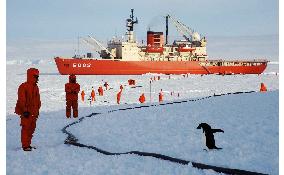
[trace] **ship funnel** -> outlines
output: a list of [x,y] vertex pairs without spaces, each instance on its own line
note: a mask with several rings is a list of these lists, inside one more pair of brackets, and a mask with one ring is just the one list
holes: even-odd
[[164,37],[163,32],[158,32],[148,31],[147,34],[147,46],[156,47],[163,47],[164,43]]
[[164,41],[164,37],[163,32],[158,32],[148,31],[147,34],[147,47],[146,51],[149,52],[156,53],[154,52],[161,53],[163,52]]

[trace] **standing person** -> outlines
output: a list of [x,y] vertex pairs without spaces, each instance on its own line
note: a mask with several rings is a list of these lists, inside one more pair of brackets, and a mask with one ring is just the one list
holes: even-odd
[[99,96],[103,96],[103,89],[101,85],[98,89]]
[[145,96],[143,92],[139,98],[140,103],[144,103],[145,101]]
[[159,102],[162,102],[163,100],[163,95],[162,88],[159,94]]
[[267,90],[267,89],[264,83],[261,83],[260,92],[266,92]]
[[73,117],[76,118],[78,117],[78,94],[80,90],[80,86],[76,81],[76,76],[74,75],[70,75],[69,78],[69,83],[67,83],[65,84],[66,100],[66,116],[67,118],[71,118],[71,107],[73,110]]
[[91,96],[91,100],[92,102],[95,101],[95,92],[92,86]]
[[83,103],[84,101],[85,93],[83,89],[81,93],[81,99]]
[[101,96],[101,90],[99,86],[98,91],[99,96]]
[[31,150],[36,148],[31,146],[31,142],[36,126],[36,122],[39,115],[39,110],[41,106],[40,96],[39,91],[39,89],[37,85],[39,76],[39,71],[35,68],[31,68],[27,70],[27,81],[21,84],[18,89],[18,98],[17,103],[15,109],[15,113],[19,115],[20,115],[21,121],[21,137],[22,149],[25,151],[33,151]]
[[103,86],[100,86],[101,92],[101,96],[103,96],[104,91],[102,87]]
[[122,93],[122,89],[120,89],[120,90],[117,94],[117,104],[120,104],[121,95]]
[[108,90],[108,86],[109,86],[107,82],[106,83],[105,81],[104,86],[106,89],[107,90]]

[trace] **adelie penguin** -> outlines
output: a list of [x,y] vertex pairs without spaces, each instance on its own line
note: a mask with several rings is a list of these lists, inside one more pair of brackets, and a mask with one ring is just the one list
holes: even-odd
[[223,132],[223,133],[225,132],[221,129],[212,129],[211,126],[206,123],[200,123],[198,127],[197,128],[197,129],[201,129],[201,128],[203,129],[203,133],[205,133],[206,141],[206,145],[208,148],[209,149],[223,149],[221,148],[216,147],[215,142],[214,136],[213,134],[217,132]]

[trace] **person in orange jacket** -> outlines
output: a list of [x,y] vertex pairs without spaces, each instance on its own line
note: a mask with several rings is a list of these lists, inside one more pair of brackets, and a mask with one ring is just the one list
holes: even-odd
[[267,90],[267,89],[264,83],[261,83],[260,92],[266,92]]
[[22,149],[25,151],[33,151],[31,150],[36,148],[31,146],[31,142],[36,126],[36,122],[39,115],[39,110],[41,106],[40,96],[39,91],[39,89],[37,85],[39,76],[39,70],[35,68],[31,68],[27,70],[27,81],[21,84],[18,89],[18,98],[15,109],[15,113],[19,115],[21,119],[21,124],[20,122],[21,130],[21,137]]
[[159,94],[159,102],[162,102],[163,100],[163,95],[162,88]]
[[101,90],[101,96],[103,96],[104,91],[102,87],[103,86],[100,86]]
[[101,85],[98,89],[99,96],[103,96],[103,89]]
[[145,101],[145,96],[143,92],[142,94],[139,98],[140,103],[144,103]]
[[83,89],[81,93],[81,99],[83,103],[84,101],[85,93]]
[[76,81],[76,76],[74,75],[70,75],[69,78],[69,83],[67,83],[65,84],[66,100],[66,117],[69,118],[71,117],[71,107],[73,110],[73,117],[76,118],[78,117],[78,94],[80,90],[80,86]]
[[91,100],[92,102],[95,101],[95,92],[92,86],[91,96]]
[[101,96],[101,91],[100,86],[97,91],[98,91],[99,96]]
[[120,89],[120,90],[117,94],[117,104],[120,104],[121,95],[122,93],[122,89]]

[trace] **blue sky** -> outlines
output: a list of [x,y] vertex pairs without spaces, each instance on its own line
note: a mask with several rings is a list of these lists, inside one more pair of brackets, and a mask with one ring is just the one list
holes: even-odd
[[[135,34],[139,42],[146,39],[146,32],[149,26],[155,31],[165,31],[165,21],[163,16],[170,14],[181,20],[185,24],[199,32],[202,36],[206,36],[208,40],[208,53],[211,58],[257,58],[259,57],[271,60],[278,60],[278,56],[279,44],[278,40],[279,30],[279,5],[277,0],[142,0],[138,1],[130,0],[115,0],[111,1],[95,0],[24,0],[6,0],[6,35],[7,39],[6,46],[7,60],[14,59],[50,59],[54,56],[73,56],[77,47],[77,36],[84,37],[90,34],[104,44],[114,36],[123,36],[126,30],[125,23],[125,19],[129,17],[131,8],[135,8],[134,15],[139,19],[139,24],[135,26]],[[172,25],[170,25],[169,32],[169,41],[171,42],[175,39],[181,39],[180,35]],[[82,54],[92,51],[90,47],[83,43],[79,45]]]
[[11,40],[27,38],[36,39],[69,39],[77,37],[79,35],[85,36],[91,34],[103,39],[109,39],[115,35],[123,35],[125,32],[125,20],[129,15],[131,7],[135,9],[135,16],[138,17],[139,23],[136,29],[138,37],[142,38],[146,36],[147,27],[152,24],[157,25],[152,28],[163,32],[164,28],[162,16],[168,13],[172,14],[186,24],[206,36],[234,36],[267,35],[278,35],[279,18],[278,1],[274,0],[209,0],[142,0],[138,1],[130,0],[116,0],[112,1],[92,0],[84,0],[80,1],[76,0],[9,0],[6,2],[7,10],[7,41]]

